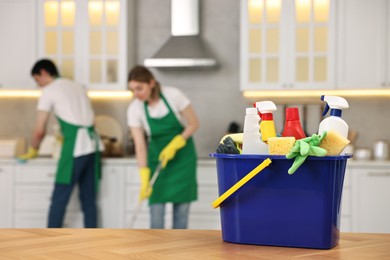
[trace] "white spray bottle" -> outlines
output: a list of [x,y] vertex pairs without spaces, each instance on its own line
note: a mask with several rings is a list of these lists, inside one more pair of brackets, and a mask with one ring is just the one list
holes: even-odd
[[325,116],[330,108],[330,116],[322,120],[319,126],[318,134],[321,135],[323,131],[327,131],[331,130],[335,131],[341,135],[346,138],[348,137],[348,132],[349,128],[347,124],[341,117],[342,113],[342,109],[349,108],[349,104],[344,98],[337,96],[332,96],[322,95],[320,99],[327,103],[325,108],[321,116]]
[[261,136],[259,130],[259,124],[260,118],[257,112],[257,108],[246,108],[246,112],[243,131],[243,141],[242,154],[268,154],[268,146],[261,140]]

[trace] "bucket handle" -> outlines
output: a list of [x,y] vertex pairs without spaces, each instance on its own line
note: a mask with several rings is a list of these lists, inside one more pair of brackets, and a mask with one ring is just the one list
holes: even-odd
[[231,187],[212,203],[213,208],[218,208],[223,201],[224,201],[234,193],[245,184],[264,169],[265,168],[270,165],[272,161],[271,160],[270,158],[267,158],[241,179]]

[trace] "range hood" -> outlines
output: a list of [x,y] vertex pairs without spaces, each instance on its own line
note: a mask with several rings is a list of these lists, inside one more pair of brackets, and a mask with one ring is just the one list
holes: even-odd
[[199,0],[171,0],[171,36],[168,40],[157,52],[153,57],[144,60],[144,65],[147,67],[206,67],[215,66],[216,62],[207,51],[202,40],[199,35]]

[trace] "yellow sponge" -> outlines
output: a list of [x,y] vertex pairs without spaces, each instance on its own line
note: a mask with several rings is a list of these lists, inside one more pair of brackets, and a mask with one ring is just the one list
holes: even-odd
[[269,152],[270,155],[284,155],[288,154],[293,147],[295,143],[295,137],[272,137],[267,140]]
[[319,146],[320,147],[326,150],[328,156],[332,156],[339,155],[342,151],[350,142],[350,141],[342,136],[338,133],[334,131],[330,130],[331,131],[328,131],[326,136],[322,140]]

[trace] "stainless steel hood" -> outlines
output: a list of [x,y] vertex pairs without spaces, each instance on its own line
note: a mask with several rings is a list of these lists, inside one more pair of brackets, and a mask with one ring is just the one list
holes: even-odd
[[199,35],[199,0],[171,0],[171,36],[168,40],[157,52],[153,57],[144,60],[144,65],[147,67],[208,67],[216,65],[216,60],[212,58],[205,47],[203,42]]

